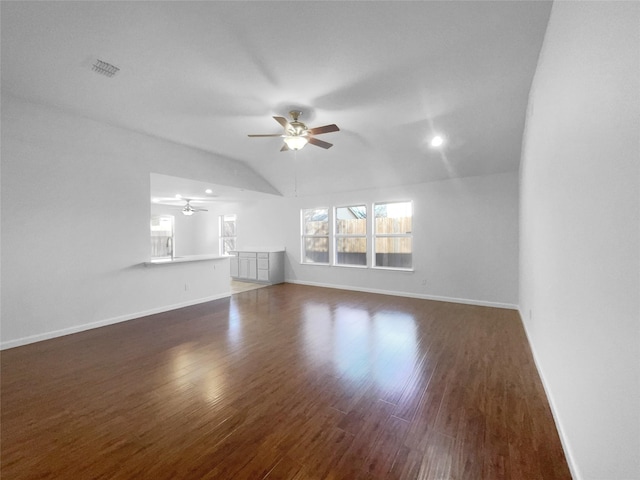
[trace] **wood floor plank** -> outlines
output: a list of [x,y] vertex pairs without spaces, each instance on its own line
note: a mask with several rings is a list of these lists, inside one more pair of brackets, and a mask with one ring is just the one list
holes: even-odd
[[404,444],[409,425],[407,421],[391,415],[388,419],[381,433],[371,447],[365,462],[365,467],[363,470],[367,472],[371,478],[382,479],[388,478],[398,453]]
[[265,480],[290,480],[296,477],[302,466],[297,462],[287,455],[284,455],[278,462],[270,472],[265,476]]
[[508,310],[289,284],[281,284],[235,294],[231,297],[0,352],[0,420],[2,477],[14,479],[159,479],[276,480],[343,479],[356,480],[527,479],[562,480],[571,478],[545,395],[518,314]]

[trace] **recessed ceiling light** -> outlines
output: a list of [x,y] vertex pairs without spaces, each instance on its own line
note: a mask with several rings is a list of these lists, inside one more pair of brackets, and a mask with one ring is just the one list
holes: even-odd
[[431,139],[430,144],[433,147],[437,147],[442,146],[444,142],[444,138],[438,134]]
[[208,194],[212,194],[213,192],[213,190],[209,188],[205,190],[205,193]]

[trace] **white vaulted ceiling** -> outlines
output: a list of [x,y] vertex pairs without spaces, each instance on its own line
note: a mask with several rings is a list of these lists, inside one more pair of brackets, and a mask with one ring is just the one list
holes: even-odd
[[[2,93],[61,108],[66,111],[211,152],[212,154],[246,163],[284,195],[293,195],[294,175],[299,195],[417,183],[439,179],[514,171],[518,169],[528,96],[551,6],[550,2],[190,2],[1,2]],[[285,116],[293,106],[304,110],[301,119],[310,127],[336,123],[342,131],[318,137],[335,145],[329,151],[309,145],[299,152],[280,152],[281,138],[247,138],[250,133],[280,133],[280,127],[270,116]],[[102,77],[90,69],[96,58],[121,68],[113,78]],[[429,148],[428,141],[434,133],[445,134],[448,143],[440,150]]]

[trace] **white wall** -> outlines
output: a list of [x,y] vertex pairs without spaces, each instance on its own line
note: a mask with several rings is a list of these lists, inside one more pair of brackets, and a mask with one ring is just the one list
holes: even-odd
[[247,200],[233,206],[229,206],[229,213],[238,213],[237,224],[237,245],[239,249],[268,248],[279,249],[286,248],[284,225],[286,221],[288,199],[280,197],[272,197],[259,200]]
[[149,187],[151,172],[197,179],[271,193],[274,189],[243,164],[151,137],[65,113],[61,110],[24,102],[11,96],[2,95],[2,175],[2,239],[1,346],[5,348],[173,307],[229,295],[228,260],[148,267],[141,265],[150,258],[149,222],[150,216]]
[[521,170],[520,310],[576,479],[627,480],[640,478],[640,350],[639,265],[640,86],[639,77],[640,45],[640,4],[636,2],[555,2],[531,93]]
[[[285,281],[335,287],[515,308],[518,300],[518,177],[517,172],[497,175],[442,181],[402,187],[303,197],[271,198],[229,206],[229,213],[237,213],[238,245],[239,249],[266,248],[286,248]],[[408,272],[300,264],[300,208],[327,207],[395,200],[414,200],[414,272]]]
[[[402,187],[370,190],[287,199],[287,209],[283,214],[285,219],[287,258],[285,274],[288,281],[311,284],[487,305],[515,308],[518,298],[518,173],[496,175],[448,180]],[[412,200],[414,204],[414,272],[300,264],[300,209],[365,204],[371,208],[372,202]]]

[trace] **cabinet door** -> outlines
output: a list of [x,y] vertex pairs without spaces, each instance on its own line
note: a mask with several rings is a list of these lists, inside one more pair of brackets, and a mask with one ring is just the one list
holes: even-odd
[[255,258],[247,258],[239,257],[239,278],[254,280],[257,278],[257,264]]
[[249,259],[248,272],[248,279],[255,280],[257,279],[257,262],[255,258],[251,259]]
[[239,278],[248,278],[249,272],[249,259],[245,258],[240,258],[239,261]]
[[269,281],[269,271],[267,270],[262,269],[258,269],[257,278],[258,280],[263,281]]
[[237,256],[235,256],[230,258],[230,273],[231,277],[237,278],[239,275],[239,262]]

